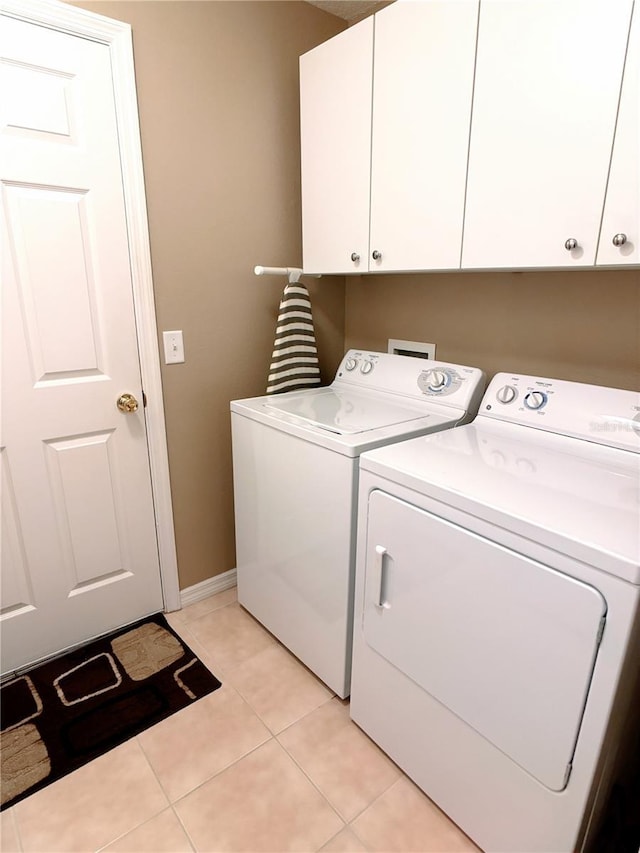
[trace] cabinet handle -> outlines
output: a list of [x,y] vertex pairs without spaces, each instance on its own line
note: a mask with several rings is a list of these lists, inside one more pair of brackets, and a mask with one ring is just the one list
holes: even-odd
[[619,233],[613,236],[612,242],[614,246],[619,247],[624,246],[627,241],[627,235],[623,233]]
[[570,251],[577,248],[578,247],[578,243],[576,239],[574,238],[568,238],[565,242],[565,249],[569,251]]
[[375,260],[379,260],[382,258],[382,254],[379,250],[374,250],[372,254],[372,258]]
[[360,256],[358,253],[354,252],[350,255],[352,262],[356,263],[357,262],[360,260]]

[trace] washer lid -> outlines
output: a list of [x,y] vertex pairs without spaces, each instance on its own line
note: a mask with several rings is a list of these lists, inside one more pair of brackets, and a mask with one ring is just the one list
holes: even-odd
[[390,395],[326,387],[287,395],[266,398],[264,404],[267,409],[294,418],[298,418],[321,429],[340,435],[356,434],[425,417],[429,410],[423,403],[412,406],[398,402]]

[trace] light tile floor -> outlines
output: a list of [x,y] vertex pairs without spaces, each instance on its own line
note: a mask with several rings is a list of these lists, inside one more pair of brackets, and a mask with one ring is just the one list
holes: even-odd
[[133,853],[171,851],[274,851],[321,851],[339,853],[362,851],[441,853],[479,849],[408,779],[350,719],[348,701],[340,700],[238,604],[233,588],[168,616],[171,625],[224,684],[219,690],[0,814],[0,849],[5,853],[52,853],[56,851],[115,851]]

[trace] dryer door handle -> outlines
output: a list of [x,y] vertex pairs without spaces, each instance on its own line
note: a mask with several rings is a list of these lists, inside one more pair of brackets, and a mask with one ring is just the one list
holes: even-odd
[[375,552],[374,577],[374,602],[375,606],[383,609],[389,609],[390,605],[387,598],[388,576],[388,558],[388,551],[383,545],[375,545]]

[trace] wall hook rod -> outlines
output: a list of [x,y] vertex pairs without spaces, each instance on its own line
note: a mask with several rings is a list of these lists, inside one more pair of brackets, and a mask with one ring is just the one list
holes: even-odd
[[254,273],[259,276],[264,275],[284,275],[288,276],[289,283],[297,283],[303,275],[310,275],[310,277],[320,278],[320,274],[306,274],[301,268],[281,267],[268,267],[259,265],[254,267]]

